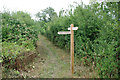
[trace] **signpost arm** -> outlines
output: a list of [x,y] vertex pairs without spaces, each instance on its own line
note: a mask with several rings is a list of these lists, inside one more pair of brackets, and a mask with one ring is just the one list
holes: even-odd
[[74,27],[73,23],[72,25],[71,23],[71,52],[70,50],[71,54],[71,71],[73,75],[74,73],[74,30],[73,32],[72,27]]
[[70,28],[67,29],[71,31],[66,31],[58,32],[58,34],[71,34],[71,42],[70,49],[71,47],[70,51],[71,57],[70,64],[71,62],[70,67],[70,69],[73,76],[74,72],[74,30],[78,30],[78,27],[74,27],[74,25],[72,23]]

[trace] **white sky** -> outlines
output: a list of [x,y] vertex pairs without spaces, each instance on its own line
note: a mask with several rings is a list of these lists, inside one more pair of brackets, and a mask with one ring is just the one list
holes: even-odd
[[[3,7],[4,7],[9,10],[12,11],[25,11],[31,14],[32,16],[41,10],[46,8],[50,6],[50,7],[54,8],[57,13],[63,8],[64,9],[68,9],[68,7],[71,3],[72,5],[74,1],[78,2],[79,3],[82,1],[80,0],[0,0],[0,11],[3,11]],[[87,4],[85,5],[89,4],[89,0],[82,0],[84,4]]]

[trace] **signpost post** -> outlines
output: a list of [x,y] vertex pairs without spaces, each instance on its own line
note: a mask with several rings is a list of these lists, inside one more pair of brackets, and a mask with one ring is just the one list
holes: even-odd
[[71,55],[71,60],[70,64],[71,62],[70,70],[71,68],[71,73],[74,74],[74,30],[78,30],[78,27],[74,27],[74,25],[72,23],[70,28],[67,29],[71,31],[62,31],[57,33],[60,34],[71,34],[71,47],[70,51]]

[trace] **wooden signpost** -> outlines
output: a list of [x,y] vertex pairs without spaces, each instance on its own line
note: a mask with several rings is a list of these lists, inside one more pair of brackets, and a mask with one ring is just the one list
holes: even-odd
[[78,27],[74,27],[74,25],[72,23],[70,28],[67,29],[71,31],[62,31],[57,33],[60,34],[71,34],[71,47],[70,51],[71,55],[71,60],[70,64],[71,62],[70,70],[71,68],[71,73],[74,74],[74,30],[78,30]]

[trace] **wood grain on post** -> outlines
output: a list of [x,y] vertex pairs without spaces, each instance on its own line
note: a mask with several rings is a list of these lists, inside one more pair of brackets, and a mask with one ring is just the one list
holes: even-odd
[[74,73],[74,30],[73,32],[72,27],[74,27],[73,23],[72,25],[71,23],[71,52],[70,50],[71,54],[71,71],[73,75]]

